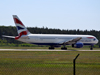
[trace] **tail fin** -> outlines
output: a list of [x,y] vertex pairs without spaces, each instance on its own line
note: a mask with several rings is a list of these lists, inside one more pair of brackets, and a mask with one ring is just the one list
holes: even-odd
[[22,35],[27,35],[31,33],[28,31],[28,30],[21,21],[17,16],[18,15],[13,15],[13,17],[17,30],[19,36],[15,37],[15,39],[19,39]]

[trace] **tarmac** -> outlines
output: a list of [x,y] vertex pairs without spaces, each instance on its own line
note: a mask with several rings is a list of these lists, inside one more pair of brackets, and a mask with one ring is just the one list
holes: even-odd
[[100,51],[100,50],[61,50],[53,49],[55,50],[43,49],[0,49],[0,51]]

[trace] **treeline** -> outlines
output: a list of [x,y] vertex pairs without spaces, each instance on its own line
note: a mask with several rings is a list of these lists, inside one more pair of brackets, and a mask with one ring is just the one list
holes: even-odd
[[[35,27],[27,27],[30,32],[34,34],[78,34],[82,35],[80,34],[85,35],[95,35],[93,36],[97,37],[97,38],[100,42],[100,31],[93,30],[87,31],[89,30],[83,30],[85,31],[81,30],[77,29],[78,30],[70,30],[66,29],[68,30],[54,29],[49,28],[45,27],[47,28],[43,27],[41,28]],[[18,44],[22,44],[22,42],[19,42],[13,39],[5,38],[2,37],[2,35],[16,36],[18,35],[17,32],[16,27],[12,26],[0,26],[0,39],[2,40],[6,40],[7,42],[5,43],[11,43]],[[100,45],[100,43],[97,44]]]

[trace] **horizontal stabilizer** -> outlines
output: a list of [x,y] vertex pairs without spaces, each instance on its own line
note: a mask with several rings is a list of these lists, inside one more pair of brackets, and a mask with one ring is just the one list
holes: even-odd
[[2,35],[2,37],[12,38],[15,39],[15,36],[10,36]]
[[[6,36],[6,35],[2,35],[2,37],[12,38],[18,40],[20,38],[20,39],[28,39],[29,37],[28,36],[21,36],[21,37],[17,36],[15,37],[15,36]],[[17,38],[19,38],[17,39]]]

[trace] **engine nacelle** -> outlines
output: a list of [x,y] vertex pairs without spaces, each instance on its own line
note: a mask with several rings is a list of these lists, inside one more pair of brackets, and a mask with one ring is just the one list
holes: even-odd
[[83,43],[79,42],[80,43],[73,44],[72,47],[77,48],[82,48],[83,47]]

